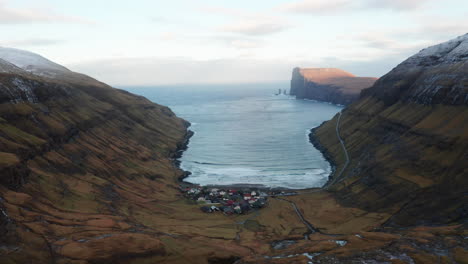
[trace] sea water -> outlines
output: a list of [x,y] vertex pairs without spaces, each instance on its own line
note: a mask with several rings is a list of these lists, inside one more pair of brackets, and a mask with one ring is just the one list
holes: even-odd
[[275,83],[273,84],[212,85],[187,85],[148,87],[125,87],[128,91],[144,96],[157,103],[169,106],[177,115],[192,123],[191,129],[195,133],[181,159],[181,168],[192,173],[185,181],[205,185],[218,185],[247,184],[298,189],[323,186],[332,170],[330,164],[325,160],[322,154],[309,143],[308,136],[310,129],[333,117],[342,107],[322,102],[299,100],[287,95],[275,95],[279,89],[288,89],[288,83]]

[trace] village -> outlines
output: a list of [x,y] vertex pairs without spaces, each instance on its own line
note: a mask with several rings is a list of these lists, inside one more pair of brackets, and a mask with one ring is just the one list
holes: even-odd
[[183,186],[180,187],[185,197],[193,201],[202,206],[200,208],[203,212],[208,213],[220,212],[226,215],[241,214],[245,214],[249,212],[266,206],[268,197],[273,194],[252,188],[245,188],[241,189],[227,188],[204,187],[195,185]]

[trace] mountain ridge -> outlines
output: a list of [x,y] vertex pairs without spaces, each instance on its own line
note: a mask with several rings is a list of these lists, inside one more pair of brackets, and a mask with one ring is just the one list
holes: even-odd
[[[401,98],[408,101],[413,101],[424,104],[447,104],[451,105],[468,104],[468,81],[465,74],[468,70],[468,66],[466,62],[468,54],[468,33],[454,39],[424,49],[404,61],[378,80],[373,87],[362,91],[362,97],[369,96],[373,96],[385,101],[386,104],[391,104]],[[401,79],[400,83],[395,81]]]
[[[439,44],[423,50],[407,59],[381,78],[371,87],[362,91],[360,99],[343,110],[341,119],[340,132],[350,155],[350,164],[339,179],[333,179],[333,184],[327,188],[333,190],[344,204],[358,206],[367,210],[376,211],[386,210],[399,204],[402,208],[386,223],[390,225],[403,226],[422,224],[446,224],[466,220],[468,216],[466,205],[468,201],[465,192],[468,181],[465,161],[468,156],[468,110],[465,98],[468,98],[468,50],[462,48],[466,53],[460,53],[457,47],[464,47],[468,41],[467,34],[453,40]],[[313,137],[325,152],[338,164],[344,164],[339,141],[329,136],[335,131],[336,117],[314,130]]]

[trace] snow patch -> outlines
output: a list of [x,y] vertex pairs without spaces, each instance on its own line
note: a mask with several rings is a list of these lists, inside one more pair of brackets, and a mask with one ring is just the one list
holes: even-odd
[[[37,75],[41,75],[51,77],[55,77],[57,72],[68,72],[68,69],[45,58],[37,54],[27,51],[12,48],[8,48],[0,47],[0,59],[10,63],[19,68]],[[5,66],[0,66],[1,69]]]
[[18,103],[26,101],[32,103],[37,103],[38,99],[34,93],[33,89],[32,84],[25,81],[19,78],[15,78],[10,82],[14,85],[10,86],[0,84],[0,89],[4,91],[8,96],[10,99],[11,103]]
[[14,78],[12,82],[19,90],[23,92],[26,97],[27,102],[36,103],[38,102],[38,100],[33,91],[31,87],[26,83],[22,80],[18,78]]
[[468,59],[468,33],[454,39],[426,48],[422,50],[418,53],[412,56],[405,62],[408,63],[419,63],[427,59],[430,59],[439,63],[441,62],[450,63],[464,60]]

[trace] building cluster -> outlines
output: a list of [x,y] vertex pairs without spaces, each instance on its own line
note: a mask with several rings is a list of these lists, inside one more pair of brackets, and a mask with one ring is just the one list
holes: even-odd
[[227,215],[238,214],[243,214],[255,209],[263,208],[266,204],[268,194],[256,189],[245,189],[239,190],[233,189],[211,188],[196,186],[192,186],[188,187],[183,187],[182,191],[187,198],[195,201],[202,206],[200,208],[203,212],[210,213],[217,212],[221,212]]

